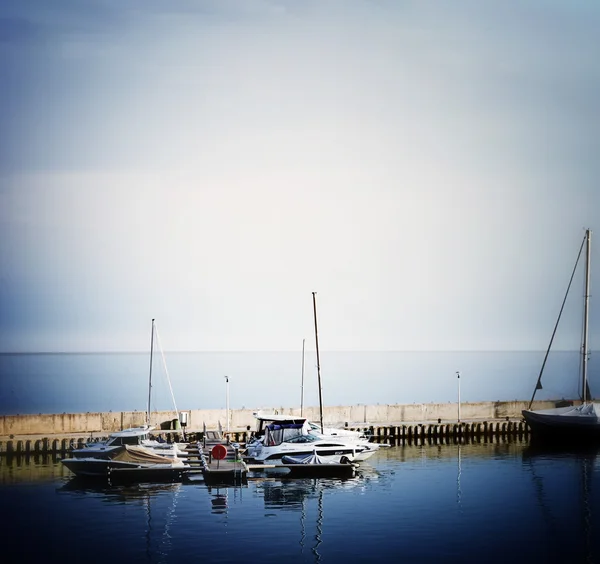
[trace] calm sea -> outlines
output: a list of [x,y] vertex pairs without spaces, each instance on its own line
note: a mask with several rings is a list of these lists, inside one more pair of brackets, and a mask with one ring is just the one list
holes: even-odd
[[[530,399],[544,358],[544,351],[536,352],[336,352],[324,351],[320,358],[324,405],[337,405],[457,402],[457,370],[461,375],[461,400],[465,402]],[[299,406],[303,395],[306,406],[319,404],[315,351],[306,351],[302,373],[302,352],[221,352],[167,353],[154,356],[152,406],[153,410],[171,410],[173,405],[169,383],[178,409],[199,409],[224,408],[226,403],[226,375],[229,379],[230,407],[235,408],[288,407]],[[89,353],[85,354],[0,354],[0,414],[16,414],[146,410],[151,356],[143,353]],[[543,389],[536,395],[538,399],[574,398],[578,396],[580,356],[577,352],[552,352],[544,371]],[[592,394],[600,388],[600,378],[593,354],[589,364],[589,376]]]
[[72,480],[60,463],[50,458],[33,460],[0,458],[0,529],[4,538],[2,562],[161,562],[360,563],[375,562],[438,563],[557,563],[600,562],[600,461],[598,449],[586,452],[537,452],[519,441],[394,447],[376,453],[353,480],[289,480],[254,475],[246,487],[206,487],[202,481],[179,484],[93,487]]

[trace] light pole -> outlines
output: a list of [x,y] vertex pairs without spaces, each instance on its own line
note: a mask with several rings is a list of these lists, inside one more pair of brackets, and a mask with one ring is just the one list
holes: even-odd
[[456,372],[458,383],[458,421],[460,424],[461,416],[461,408],[460,389],[460,372],[458,371]]
[[230,420],[229,399],[229,380],[228,376],[224,376],[226,383],[226,431],[229,432],[230,430]]

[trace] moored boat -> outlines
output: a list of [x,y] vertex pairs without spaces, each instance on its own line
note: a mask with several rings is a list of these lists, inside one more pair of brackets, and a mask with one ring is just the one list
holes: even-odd
[[159,455],[145,447],[130,445],[124,445],[110,451],[107,457],[67,458],[61,460],[62,464],[78,477],[112,479],[120,477],[126,477],[140,479],[147,478],[151,481],[159,478],[179,478],[190,469],[190,465],[178,458],[171,458]]
[[163,456],[168,457],[183,457],[187,456],[185,443],[174,443],[162,442],[151,438],[152,427],[146,425],[140,427],[130,428],[115,432],[110,434],[108,439],[104,441],[92,442],[88,442],[83,447],[71,450],[71,455],[75,458],[88,458],[92,457],[105,458],[109,458],[112,452],[116,451],[124,445],[144,447],[150,449]]
[[351,461],[366,460],[376,452],[379,445],[363,441],[341,441],[333,437],[318,436],[310,433],[307,419],[292,419],[269,424],[265,428],[265,433],[263,439],[250,447],[247,453],[247,459],[255,463],[282,465],[282,456],[304,456],[316,453],[325,461],[339,463],[342,457],[346,457]]
[[[589,388],[588,377],[589,346],[588,333],[590,286],[591,240],[591,230],[587,228],[569,284],[539,376],[528,409],[522,412],[524,418],[531,430],[533,439],[539,441],[561,441],[565,439],[576,442],[581,441],[600,441],[600,404],[592,402]],[[584,305],[583,316],[583,333],[581,351],[581,404],[542,410],[531,410],[536,391],[543,388],[541,383],[543,371],[562,312],[584,245],[586,249]]]

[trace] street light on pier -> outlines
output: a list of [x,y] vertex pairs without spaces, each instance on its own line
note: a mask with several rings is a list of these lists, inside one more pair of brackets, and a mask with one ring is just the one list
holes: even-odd
[[224,376],[226,383],[226,431],[229,432],[230,430],[230,419],[229,398],[229,380],[228,376]]
[[460,424],[461,418],[461,407],[460,388],[460,372],[458,371],[456,372],[458,384],[458,421]]

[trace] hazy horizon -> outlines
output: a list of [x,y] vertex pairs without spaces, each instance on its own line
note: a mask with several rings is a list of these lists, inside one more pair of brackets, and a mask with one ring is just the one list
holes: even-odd
[[[484,3],[462,0],[439,6],[405,0],[255,0],[141,0],[82,3],[75,0],[5,2],[0,9],[0,117],[4,129],[0,153],[0,351],[145,351],[149,347],[150,319],[157,318],[165,350],[300,350],[303,337],[314,343],[312,291],[316,291],[320,350],[545,350],[586,228],[600,224],[600,127],[600,4],[547,1]],[[579,268],[554,345],[569,351],[580,346],[583,276]],[[600,316],[594,292],[600,269],[592,239],[590,346],[600,341]]]

